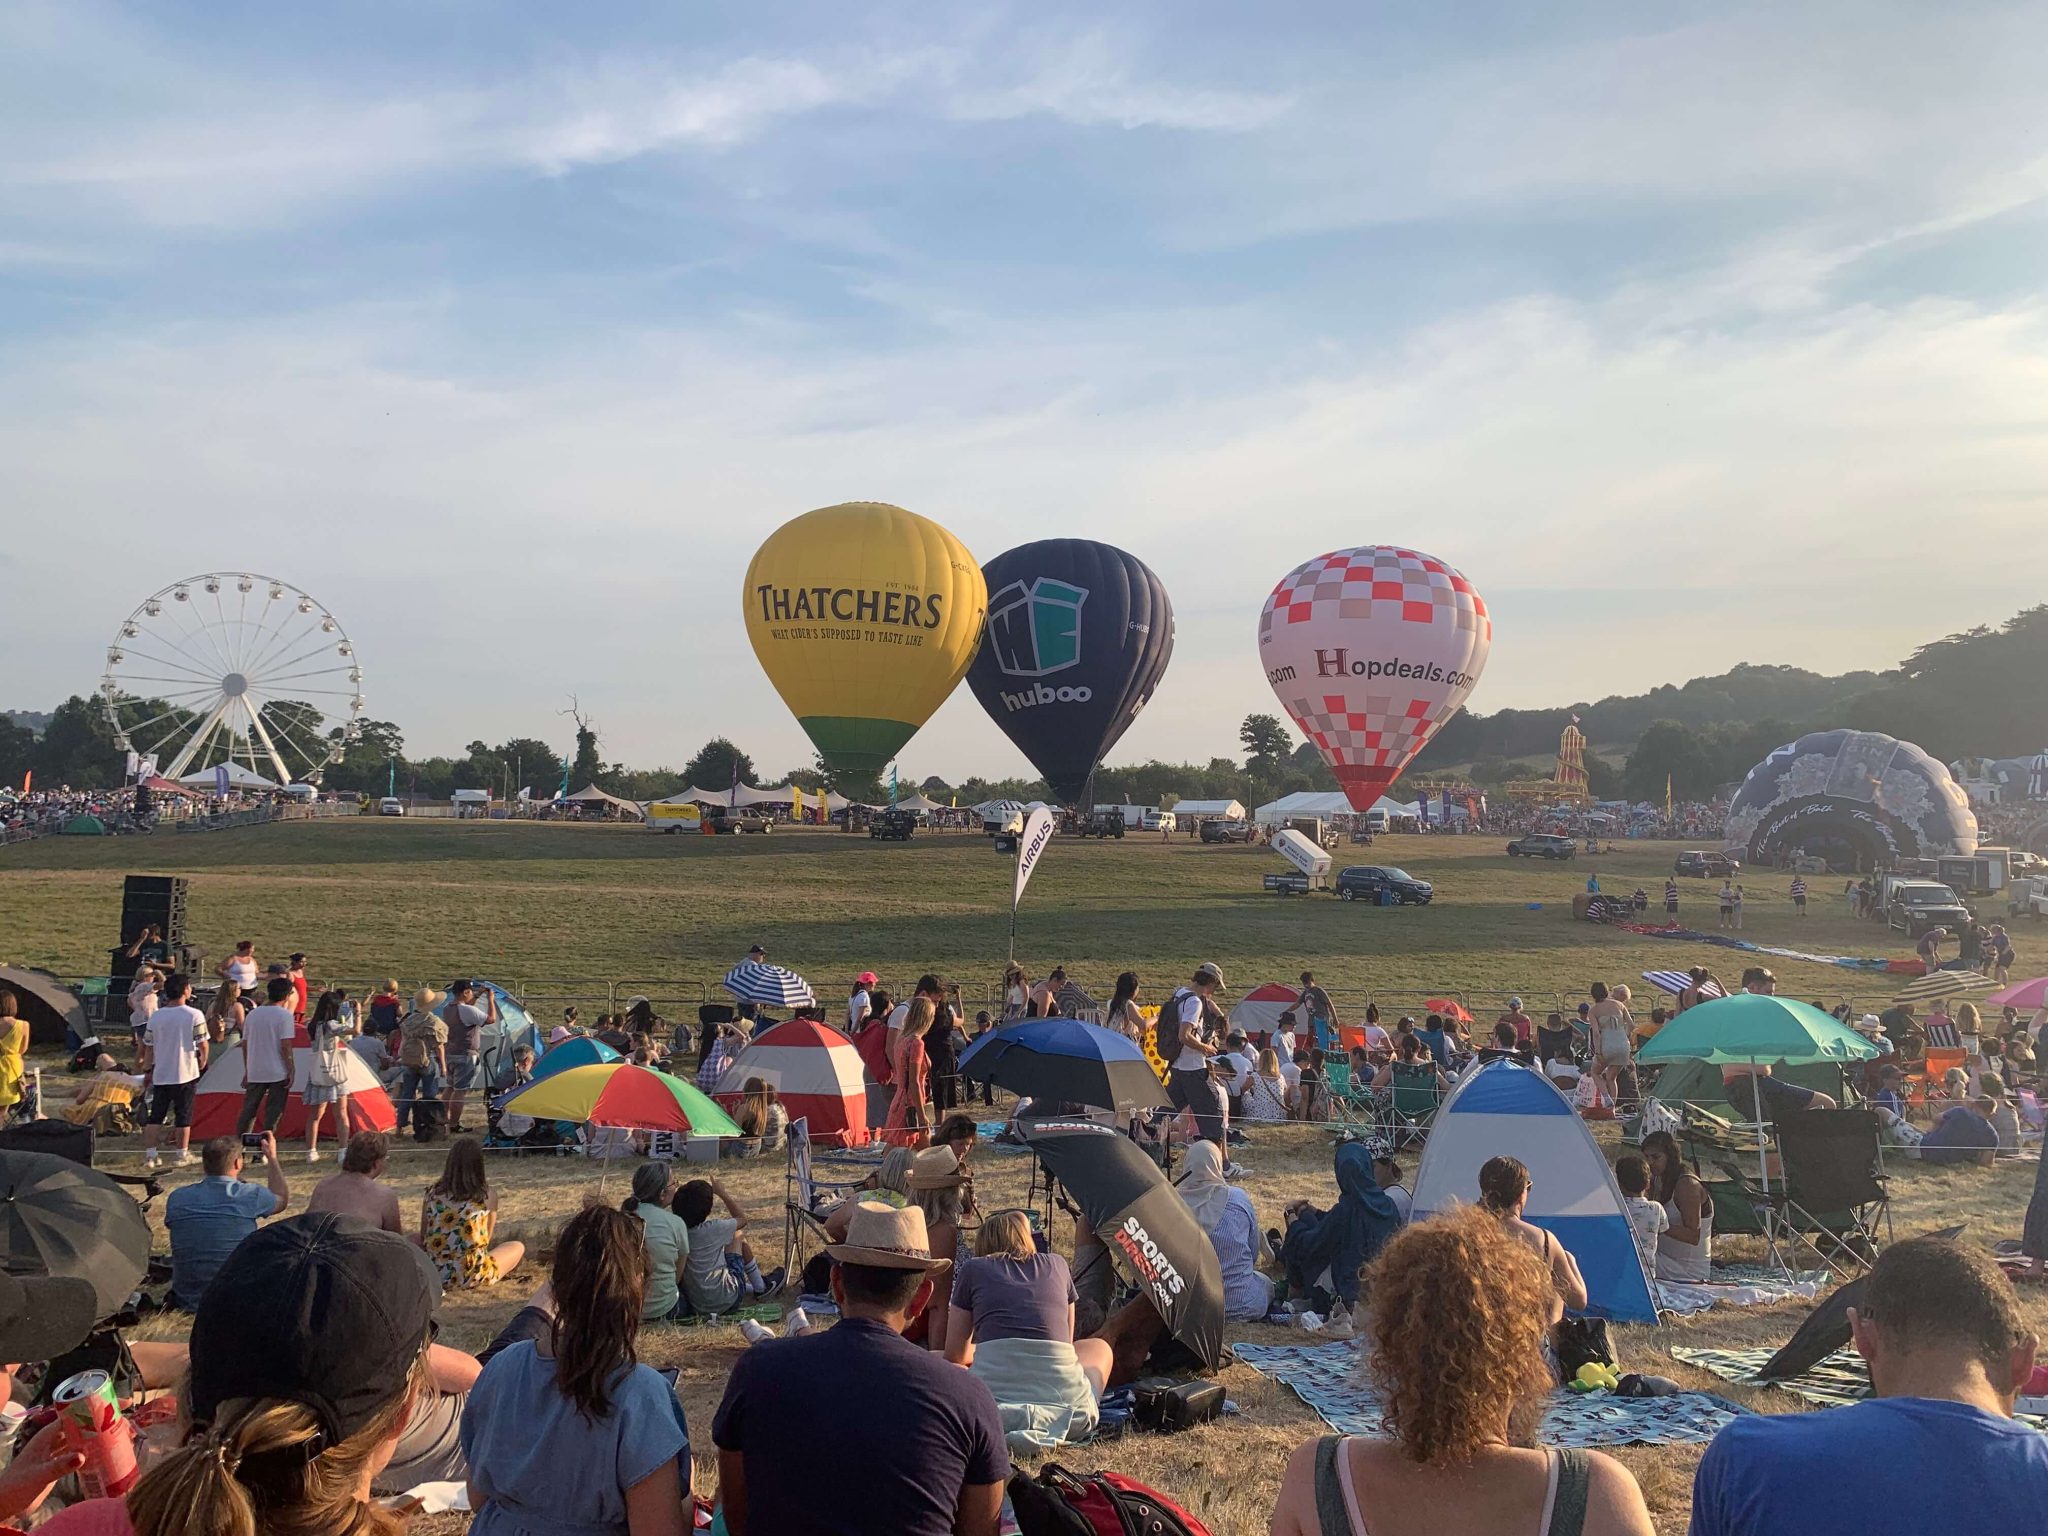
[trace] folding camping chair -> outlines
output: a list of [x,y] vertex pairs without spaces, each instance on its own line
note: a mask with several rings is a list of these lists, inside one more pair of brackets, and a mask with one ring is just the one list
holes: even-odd
[[1330,1111],[1329,1123],[1341,1129],[1371,1129],[1375,1123],[1376,1109],[1369,1088],[1358,1083],[1353,1076],[1349,1060],[1330,1060],[1324,1064]]
[[1391,1082],[1380,1105],[1380,1127],[1396,1147],[1423,1144],[1442,1097],[1435,1066],[1425,1063],[1394,1063]]
[[1880,1126],[1876,1113],[1863,1109],[1806,1110],[1780,1118],[1776,1126],[1781,1178],[1762,1188],[1743,1175],[1774,1262],[1789,1269],[1784,1248],[1808,1248],[1823,1265],[1845,1275],[1857,1274],[1874,1264],[1880,1245],[1880,1225],[1885,1243],[1892,1237],[1888,1182],[1883,1171]]
[[816,1237],[821,1247],[829,1239],[817,1212],[823,1205],[836,1205],[865,1181],[821,1182],[815,1176],[807,1116],[791,1121],[784,1132],[787,1154],[785,1181],[785,1243],[783,1263],[786,1274],[798,1274],[798,1259],[807,1237]]

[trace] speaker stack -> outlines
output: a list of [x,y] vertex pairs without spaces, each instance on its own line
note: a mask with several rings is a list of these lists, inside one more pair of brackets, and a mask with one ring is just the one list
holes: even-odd
[[124,883],[120,940],[125,948],[151,923],[159,928],[163,943],[173,952],[185,946],[188,882],[184,877],[151,875],[128,875]]

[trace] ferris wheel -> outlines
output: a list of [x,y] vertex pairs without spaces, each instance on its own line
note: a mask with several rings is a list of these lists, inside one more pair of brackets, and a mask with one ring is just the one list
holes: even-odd
[[314,783],[361,733],[363,675],[349,638],[325,606],[290,583],[253,573],[225,572],[197,576],[166,586],[129,614],[108,648],[99,692],[118,747],[156,765],[156,772],[171,779],[229,764],[231,782]]

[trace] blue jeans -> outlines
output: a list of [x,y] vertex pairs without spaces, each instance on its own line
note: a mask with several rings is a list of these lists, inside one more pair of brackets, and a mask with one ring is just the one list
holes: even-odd
[[413,1104],[419,1099],[439,1099],[443,1085],[437,1069],[432,1064],[421,1068],[406,1067],[401,1075],[399,1101],[396,1107],[396,1124],[400,1131],[407,1126]]

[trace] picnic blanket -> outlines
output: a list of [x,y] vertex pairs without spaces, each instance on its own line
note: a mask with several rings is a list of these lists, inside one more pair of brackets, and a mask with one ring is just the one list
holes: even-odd
[[738,1326],[742,1321],[750,1320],[767,1324],[780,1323],[784,1310],[781,1300],[768,1300],[735,1307],[728,1311],[710,1316],[692,1312],[677,1320],[678,1325],[688,1327],[717,1326]]
[[978,1343],[970,1370],[994,1395],[1010,1449],[1027,1454],[1087,1440],[1094,1433],[1099,1415],[1089,1381],[1080,1368],[1071,1343],[1042,1339],[1010,1338]]
[[1694,1283],[1657,1281],[1653,1288],[1658,1309],[1683,1315],[1704,1311],[1716,1305],[1735,1307],[1765,1306],[1792,1300],[1809,1300],[1819,1294],[1826,1282],[1825,1274],[1800,1275],[1788,1278],[1782,1273],[1764,1271],[1753,1276],[1737,1276],[1727,1271],[1716,1271],[1714,1281]]
[[[1584,1448],[1616,1446],[1705,1443],[1732,1419],[1750,1414],[1750,1410],[1713,1394],[1691,1392],[1663,1398],[1620,1398],[1608,1393],[1579,1394],[1560,1389],[1553,1394],[1538,1433],[1544,1445]],[[1338,1433],[1383,1437],[1381,1404],[1369,1383],[1355,1378],[1358,1352],[1343,1342],[1319,1345],[1232,1345],[1238,1360],[1290,1388]]]
[[[1809,1401],[1828,1407],[1849,1405],[1871,1396],[1871,1387],[1865,1362],[1852,1348],[1842,1348],[1798,1376],[1759,1382],[1756,1373],[1776,1354],[1774,1346],[1731,1349],[1672,1347],[1672,1358],[1741,1385],[1779,1387]],[[2019,1413],[2014,1418],[2038,1430],[2048,1431],[2048,1417]]]

